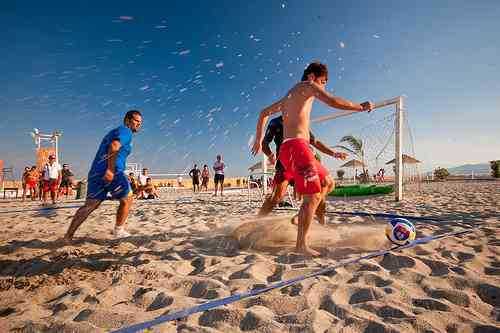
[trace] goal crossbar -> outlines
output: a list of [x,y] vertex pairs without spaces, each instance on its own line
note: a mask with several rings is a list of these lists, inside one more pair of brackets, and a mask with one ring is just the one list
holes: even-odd
[[[395,124],[394,122],[395,129],[394,134],[395,132],[395,200],[400,202],[403,198],[403,162],[402,158],[403,136],[403,119],[404,99],[403,95],[374,103],[373,109],[376,109],[394,105],[395,109]],[[318,123],[350,115],[360,111],[343,110],[332,114],[316,118],[311,120],[312,123]]]
[[[316,118],[311,120],[312,123],[318,123],[329,120],[335,119],[341,117],[347,116],[355,113],[359,113],[359,111],[348,110],[344,110],[342,111],[336,112],[332,114]],[[373,109],[376,109],[381,108],[399,103],[400,99],[402,99],[402,96],[398,96],[390,99],[385,100],[375,103]]]

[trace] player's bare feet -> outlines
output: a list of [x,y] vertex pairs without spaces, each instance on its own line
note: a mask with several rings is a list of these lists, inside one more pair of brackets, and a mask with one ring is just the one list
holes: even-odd
[[317,217],[319,224],[324,225],[325,225],[326,221],[325,216],[323,215],[319,215],[315,216]]
[[296,252],[302,253],[306,255],[312,256],[313,257],[317,257],[321,255],[320,252],[316,251],[312,249],[307,246],[303,246],[305,247],[296,248]]

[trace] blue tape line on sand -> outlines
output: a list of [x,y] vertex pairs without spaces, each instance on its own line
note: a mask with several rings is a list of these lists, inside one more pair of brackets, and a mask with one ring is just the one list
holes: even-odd
[[45,206],[34,208],[29,208],[18,210],[12,210],[0,211],[0,214],[16,213],[31,212],[44,212],[54,210],[64,209],[73,208],[77,208],[82,207],[83,203],[78,205],[58,206]]
[[271,284],[265,287],[242,293],[239,293],[226,297],[207,302],[199,305],[156,318],[152,320],[122,328],[111,333],[131,333],[138,332],[163,323],[183,318],[195,313],[202,312],[238,301],[243,299],[261,294],[271,290],[288,286],[300,281],[328,273],[337,268],[364,260],[384,255],[392,251],[405,249],[446,237],[455,236],[471,232],[472,228],[467,230],[454,232],[433,236],[424,237],[416,240],[406,245],[398,246],[385,250],[376,251],[360,257],[344,261],[308,274]]
[[[334,211],[327,211],[326,214],[348,215],[355,216],[367,216],[387,218],[403,218],[411,220],[432,221],[442,221],[442,219],[435,217],[415,216],[407,215],[403,215],[383,213],[376,213],[356,211],[352,212]],[[298,211],[298,208],[288,208],[280,207],[276,210],[289,210]]]
[[356,211],[352,212],[330,211],[327,211],[327,214],[349,215],[362,216],[370,216],[388,218],[403,218],[413,220],[434,221],[438,221],[441,219],[434,217],[415,216],[405,215],[392,214],[384,213],[380,213],[360,212]]

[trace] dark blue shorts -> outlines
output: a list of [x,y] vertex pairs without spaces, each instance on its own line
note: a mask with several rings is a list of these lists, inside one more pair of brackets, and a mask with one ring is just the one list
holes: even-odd
[[214,177],[214,183],[217,184],[219,183],[223,185],[224,183],[224,174],[215,174]]
[[127,176],[123,172],[115,173],[113,180],[109,183],[103,180],[101,175],[92,177],[89,174],[88,182],[87,199],[93,199],[102,201],[107,200],[119,200],[124,198],[128,196],[131,191],[129,182]]

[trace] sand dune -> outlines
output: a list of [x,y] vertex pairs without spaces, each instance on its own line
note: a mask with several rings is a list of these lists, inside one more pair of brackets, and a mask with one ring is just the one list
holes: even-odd
[[[132,237],[117,241],[111,237],[116,203],[106,203],[80,228],[75,244],[62,246],[57,241],[64,233],[75,210],[75,202],[61,203],[56,210],[41,210],[33,203],[0,202],[0,219],[4,231],[0,236],[0,332],[105,332],[239,292],[261,287],[269,283],[292,278],[367,252],[389,247],[383,232],[384,219],[330,214],[326,226],[313,223],[310,234],[311,245],[322,252],[321,258],[312,259],[292,252],[296,235],[296,226],[290,224],[291,211],[277,210],[267,219],[256,219],[257,200],[248,205],[246,197],[233,193],[222,199],[185,193],[164,194],[160,201],[136,202],[128,222]],[[366,211],[440,217],[441,222],[416,222],[419,237],[474,227],[474,233],[445,239],[340,268],[331,273],[208,311],[152,328],[154,332],[498,332],[500,328],[500,240],[499,217],[500,183],[496,182],[428,184],[401,203],[394,202],[391,197],[366,198],[361,200],[334,200],[327,203],[330,211]]]

